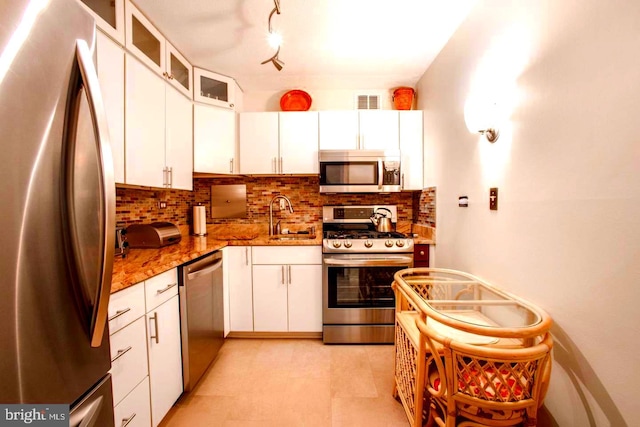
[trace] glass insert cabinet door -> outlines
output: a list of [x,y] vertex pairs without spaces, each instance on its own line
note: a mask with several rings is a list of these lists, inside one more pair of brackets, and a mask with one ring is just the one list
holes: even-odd
[[186,59],[151,23],[131,2],[127,0],[126,7],[126,46],[129,50],[133,54],[147,66],[159,75],[163,77],[184,95],[192,100],[192,67]]
[[97,25],[102,31],[121,44],[125,45],[124,15],[124,4],[125,0],[80,0],[82,5],[94,16]]
[[129,1],[126,2],[126,47],[139,59],[158,74],[163,75],[166,69],[165,62],[165,39],[162,35],[140,11]]
[[235,83],[232,78],[205,70],[194,67],[194,78],[195,82],[194,93],[194,100],[200,102],[222,107],[230,108],[234,108],[235,104]]
[[190,99],[192,98],[192,67],[185,57],[181,55],[177,49],[167,41],[166,44],[166,62],[167,70],[164,75],[172,85]]

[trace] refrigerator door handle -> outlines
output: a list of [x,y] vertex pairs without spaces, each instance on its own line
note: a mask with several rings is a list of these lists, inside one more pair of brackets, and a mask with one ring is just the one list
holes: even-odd
[[[99,242],[103,245],[97,249],[100,265],[97,276],[97,286],[92,283],[82,283],[87,290],[95,287],[93,306],[89,329],[90,344],[93,348],[102,346],[103,337],[108,319],[108,305],[111,288],[112,269],[115,244],[115,192],[114,169],[107,123],[102,96],[90,49],[85,40],[77,40],[76,47],[76,56],[81,82],[78,96],[82,96],[82,91],[86,94],[95,140],[97,157],[98,184],[100,192],[100,201],[99,218],[101,226]],[[77,263],[83,264],[87,262],[82,254],[77,253],[82,250],[77,237],[71,239],[75,258]],[[78,232],[75,211],[69,216],[71,229],[75,236]],[[83,282],[90,282],[93,277],[87,277],[80,275]],[[67,168],[74,168],[76,164],[69,164]],[[80,268],[86,269],[87,265],[80,265]]]

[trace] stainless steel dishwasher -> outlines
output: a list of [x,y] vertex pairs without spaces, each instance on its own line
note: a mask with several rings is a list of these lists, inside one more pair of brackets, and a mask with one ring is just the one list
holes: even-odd
[[183,370],[184,391],[188,392],[194,387],[216,356],[224,341],[223,288],[222,251],[218,251],[197,259],[180,267],[179,282],[179,292],[181,323]]

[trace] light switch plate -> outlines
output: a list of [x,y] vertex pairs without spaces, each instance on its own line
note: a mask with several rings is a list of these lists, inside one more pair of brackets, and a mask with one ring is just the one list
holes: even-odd
[[498,188],[493,187],[495,188],[490,188],[489,201],[489,206],[490,210],[498,210]]

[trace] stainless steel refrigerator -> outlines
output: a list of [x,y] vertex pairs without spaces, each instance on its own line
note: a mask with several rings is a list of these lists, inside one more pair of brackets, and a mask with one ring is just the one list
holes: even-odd
[[93,18],[73,0],[3,0],[0,9],[0,376],[0,404],[68,404],[71,410],[70,425],[113,426],[107,308],[109,298],[114,246],[115,189],[111,154],[103,105],[93,61],[96,29]]

